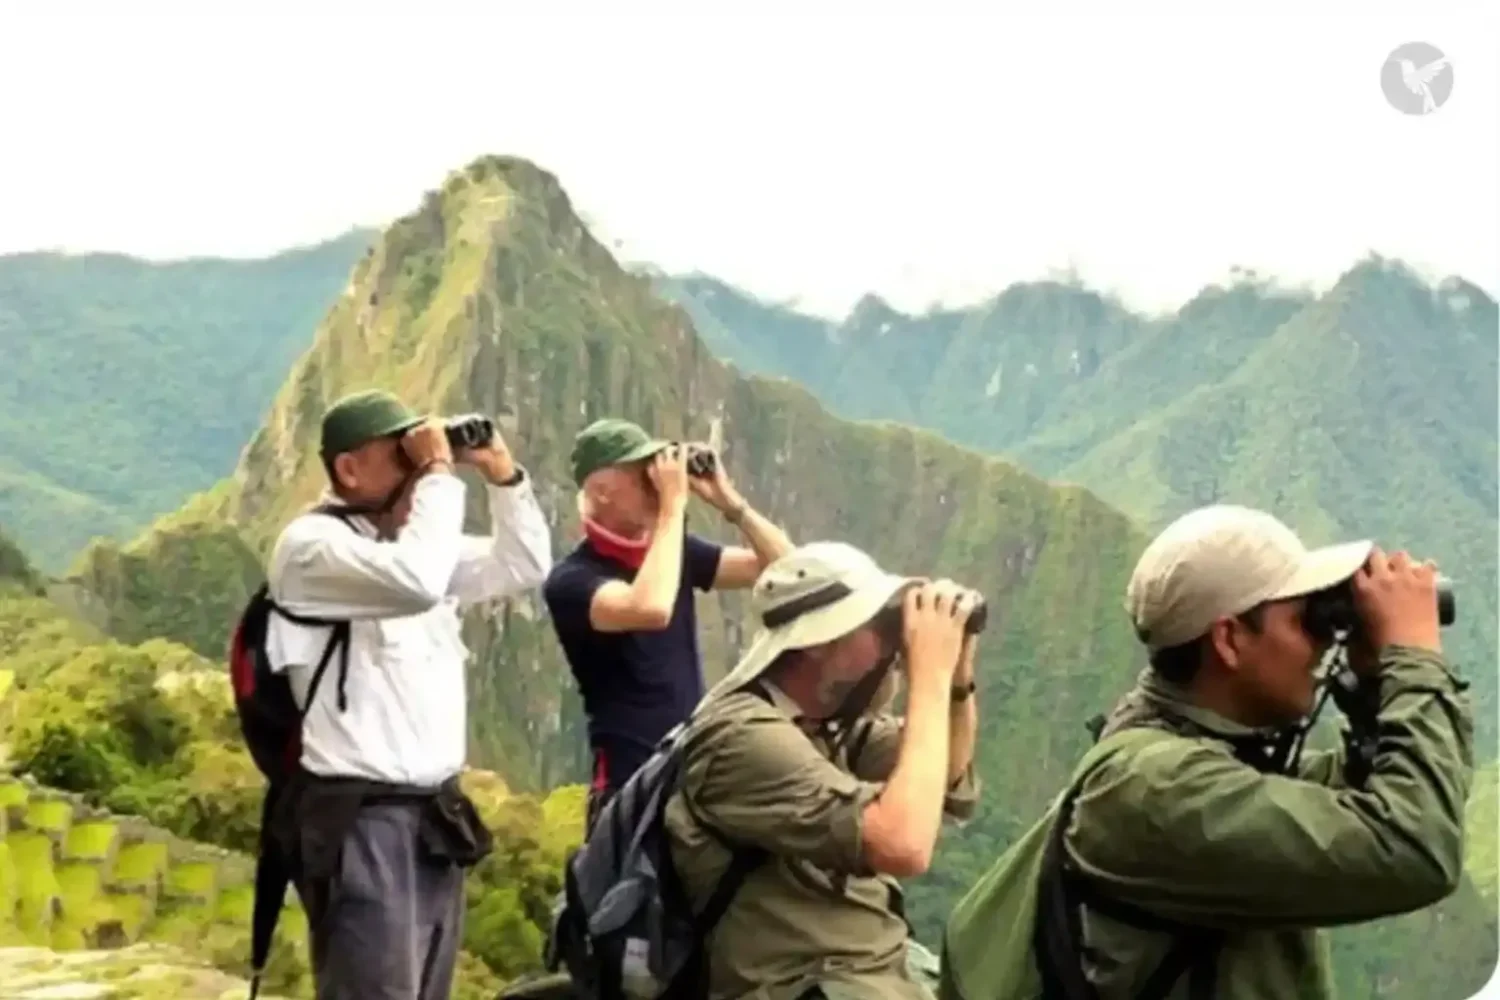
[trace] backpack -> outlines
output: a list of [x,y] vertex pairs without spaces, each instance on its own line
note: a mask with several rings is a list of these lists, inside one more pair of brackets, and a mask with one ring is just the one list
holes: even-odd
[[[296,615],[276,604],[269,594],[268,584],[263,584],[250,596],[232,631],[228,649],[229,672],[240,729],[252,758],[268,784],[261,812],[252,919],[250,1000],[255,1000],[288,884],[292,881],[292,866],[277,848],[269,832],[274,809],[286,783],[298,764],[302,748],[302,722],[336,650],[340,651],[338,694],[340,712],[346,708],[345,686],[347,682],[350,621]],[[333,627],[311,679],[305,706],[298,705],[285,672],[273,672],[265,646],[269,617],[273,613],[300,625]],[[337,517],[348,525],[347,514],[325,506],[314,511]]]
[[[1079,775],[1063,797],[1045,848],[1039,881],[1033,941],[1034,954],[1047,1000],[1098,1000],[1098,992],[1084,975],[1080,906],[1084,905],[1114,920],[1142,929],[1172,935],[1173,944],[1141,989],[1135,1000],[1158,1000],[1167,996],[1183,975],[1188,975],[1190,1000],[1212,1000],[1215,990],[1217,960],[1227,935],[1222,930],[1171,921],[1107,895],[1068,862],[1062,844],[1075,801],[1093,767],[1088,767]],[[1307,735],[1330,695],[1343,709],[1353,726],[1346,736],[1346,777],[1352,787],[1361,787],[1373,760],[1370,739],[1375,722],[1375,689],[1354,680],[1328,686],[1304,725],[1287,731],[1273,744],[1256,739],[1230,740],[1235,756],[1248,766],[1270,773],[1294,773]],[[1178,732],[1183,724],[1162,727],[1127,713],[1120,728],[1163,728]],[[1100,742],[1107,718],[1099,713],[1085,723],[1097,747]]]
[[[574,997],[585,1000],[693,1000],[707,996],[706,939],[749,874],[770,857],[769,851],[734,844],[695,814],[700,824],[731,852],[731,861],[701,912],[695,912],[671,857],[663,811],[678,785],[685,757],[685,722],[666,734],[652,755],[603,806],[583,845],[570,854],[564,870],[564,889],[554,910],[546,957],[548,970],[566,969]],[[769,697],[757,684],[748,689],[767,701]]]
[[1211,1000],[1215,994],[1217,960],[1225,938],[1224,931],[1180,923],[1163,918],[1104,893],[1068,861],[1064,848],[1064,837],[1072,818],[1074,803],[1088,777],[1094,772],[1092,766],[1074,781],[1063,797],[1045,844],[1038,886],[1032,946],[1045,1000],[1099,1000],[1099,993],[1085,973],[1080,907],[1084,905],[1116,921],[1141,929],[1171,934],[1174,942],[1136,995],[1135,1000],[1164,1000],[1184,974],[1188,974],[1190,1000]]

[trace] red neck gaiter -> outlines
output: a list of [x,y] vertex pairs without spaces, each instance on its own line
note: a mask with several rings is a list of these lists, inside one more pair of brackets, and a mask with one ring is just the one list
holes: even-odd
[[583,522],[584,531],[589,543],[599,554],[633,570],[638,570],[643,562],[650,545],[650,536],[637,540],[628,539],[610,531],[595,521],[585,518]]

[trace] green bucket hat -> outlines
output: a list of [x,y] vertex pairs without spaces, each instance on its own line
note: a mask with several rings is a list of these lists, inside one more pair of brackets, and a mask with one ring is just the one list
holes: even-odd
[[384,390],[372,389],[353,393],[340,398],[326,412],[322,425],[321,450],[325,458],[330,459],[339,454],[353,450],[372,440],[401,433],[422,422],[423,418],[392,394]]
[[654,438],[638,425],[620,418],[603,418],[594,422],[579,432],[575,439],[571,457],[575,484],[581,485],[588,476],[601,469],[650,457],[666,447],[669,442]]

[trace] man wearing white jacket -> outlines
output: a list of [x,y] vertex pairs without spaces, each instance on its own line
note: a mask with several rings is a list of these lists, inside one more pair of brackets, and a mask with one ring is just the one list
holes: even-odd
[[[488,852],[490,838],[456,783],[466,759],[466,657],[458,611],[464,605],[512,596],[540,585],[552,565],[550,531],[529,480],[498,434],[486,445],[453,453],[441,422],[421,417],[388,392],[366,391],[342,398],[329,409],[322,426],[322,457],[331,484],[324,504],[292,520],[276,541],[268,572],[269,595],[288,616],[271,615],[265,643],[272,669],[283,670],[304,713],[301,759],[271,822],[284,849],[296,859],[297,888],[309,915],[318,1000],[436,1000],[448,997],[462,931],[464,870]],[[453,473],[456,462],[475,466],[483,475],[493,526],[488,538],[463,534],[466,484]],[[324,656],[332,626],[297,623],[293,618],[349,622],[347,642],[336,659]]]

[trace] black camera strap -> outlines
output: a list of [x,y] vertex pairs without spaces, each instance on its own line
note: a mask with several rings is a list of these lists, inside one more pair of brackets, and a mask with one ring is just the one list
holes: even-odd
[[1378,715],[1381,684],[1378,677],[1360,677],[1347,667],[1347,640],[1338,638],[1332,650],[1332,661],[1326,677],[1321,681],[1318,699],[1313,709],[1301,723],[1285,730],[1265,748],[1264,761],[1266,767],[1279,773],[1295,775],[1299,771],[1302,754],[1311,731],[1315,728],[1328,701],[1333,701],[1350,725],[1342,740],[1346,751],[1345,778],[1350,787],[1360,788],[1372,770],[1378,741]]
[[880,687],[899,656],[897,651],[885,656],[855,684],[832,714],[819,721],[819,727],[828,740],[836,753],[842,753],[848,746],[859,720],[867,711]]

